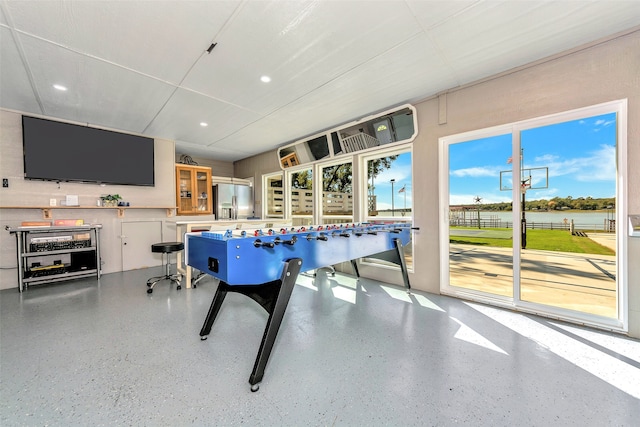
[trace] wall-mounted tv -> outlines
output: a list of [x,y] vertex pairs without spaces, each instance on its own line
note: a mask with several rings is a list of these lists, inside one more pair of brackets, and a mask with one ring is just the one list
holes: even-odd
[[28,179],[58,181],[72,181],[149,186],[154,186],[154,140],[150,138],[121,133],[26,116],[22,116],[24,161],[24,177]]

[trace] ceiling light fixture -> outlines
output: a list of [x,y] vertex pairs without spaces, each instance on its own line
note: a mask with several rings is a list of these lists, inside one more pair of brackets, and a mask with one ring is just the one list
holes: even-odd
[[63,86],[64,85],[54,84],[53,86],[56,90],[63,91],[67,91],[67,87]]
[[265,83],[269,83],[271,80],[272,79],[268,76],[264,75],[265,76],[261,76],[260,80]]
[[205,127],[209,126],[208,125],[208,123],[204,122],[200,122],[200,126]]

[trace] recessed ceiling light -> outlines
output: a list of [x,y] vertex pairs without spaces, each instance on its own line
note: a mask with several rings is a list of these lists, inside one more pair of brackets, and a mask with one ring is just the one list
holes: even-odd
[[263,75],[265,76],[261,76],[260,80],[265,83],[267,83],[271,81],[271,78],[269,76]]
[[53,87],[58,90],[61,91],[67,91],[67,87],[63,86],[64,85],[54,84]]
[[207,125],[209,124],[205,122],[201,122],[200,125],[200,126],[205,127],[209,126]]

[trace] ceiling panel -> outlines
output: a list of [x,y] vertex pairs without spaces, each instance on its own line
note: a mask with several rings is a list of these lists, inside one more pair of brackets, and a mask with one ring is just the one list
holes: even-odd
[[[316,89],[365,62],[379,55],[417,34],[421,31],[409,8],[402,2],[367,2],[367,8],[362,8],[363,2],[290,2],[246,2],[218,40],[218,44],[210,55],[203,57],[184,81],[184,85],[195,90],[242,106],[264,115]],[[270,75],[272,82],[266,85],[258,80],[262,74]]]
[[640,9],[637,2],[508,2],[484,2],[473,6],[433,29],[429,33],[462,83],[468,83],[543,58],[619,31],[640,22]]
[[4,3],[16,29],[46,39],[82,53],[86,53],[177,84],[197,59],[207,48],[224,23],[238,6],[240,1],[129,1],[9,1]]
[[[55,117],[139,133],[144,129],[171,94],[174,88],[168,84],[94,58],[81,55],[63,48],[22,34],[20,39],[44,109],[43,114]],[[62,92],[53,88],[54,83],[66,86],[69,90]]]
[[8,25],[8,21],[7,20],[2,7],[0,7],[0,24],[3,25]]
[[406,0],[406,2],[413,13],[415,18],[422,28],[426,31],[431,29],[446,22],[467,9],[481,3],[477,0],[464,1],[462,0],[453,1],[447,0],[432,0],[428,1],[420,0]]
[[264,145],[268,145],[272,147],[282,145],[283,142],[289,141],[300,137],[302,127],[291,121],[291,118],[285,114],[275,114],[261,119],[246,126],[234,133],[222,139],[211,144],[210,148],[216,150],[220,148],[241,150],[248,155],[253,155],[263,152]]
[[278,114],[289,118],[289,122],[304,124],[312,121],[317,125],[313,131],[303,132],[303,136],[365,116],[372,112],[384,110],[412,99],[417,94],[438,92],[455,85],[454,77],[449,74],[428,40],[423,36],[419,36],[356,69],[282,109]]
[[[254,121],[258,120],[260,116],[254,113],[194,92],[183,89],[178,89],[147,129],[146,133],[153,135],[164,135],[168,138],[191,142],[200,145],[208,145],[228,135]],[[200,126],[200,122],[205,122],[209,125],[205,127]]]
[[10,29],[4,27],[0,27],[0,57],[2,61],[0,64],[0,100],[11,100],[11,104],[7,107],[13,109],[42,115],[42,111],[38,103],[29,80],[27,72],[15,43]]

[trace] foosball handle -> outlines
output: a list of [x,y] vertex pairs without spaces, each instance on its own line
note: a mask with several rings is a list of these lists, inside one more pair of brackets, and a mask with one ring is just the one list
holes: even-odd
[[282,244],[289,245],[294,245],[297,241],[297,236],[292,236],[292,238],[290,240],[282,241]]
[[276,245],[272,242],[263,242],[259,239],[258,239],[254,242],[254,246],[257,247],[261,247],[274,248],[275,246]]

